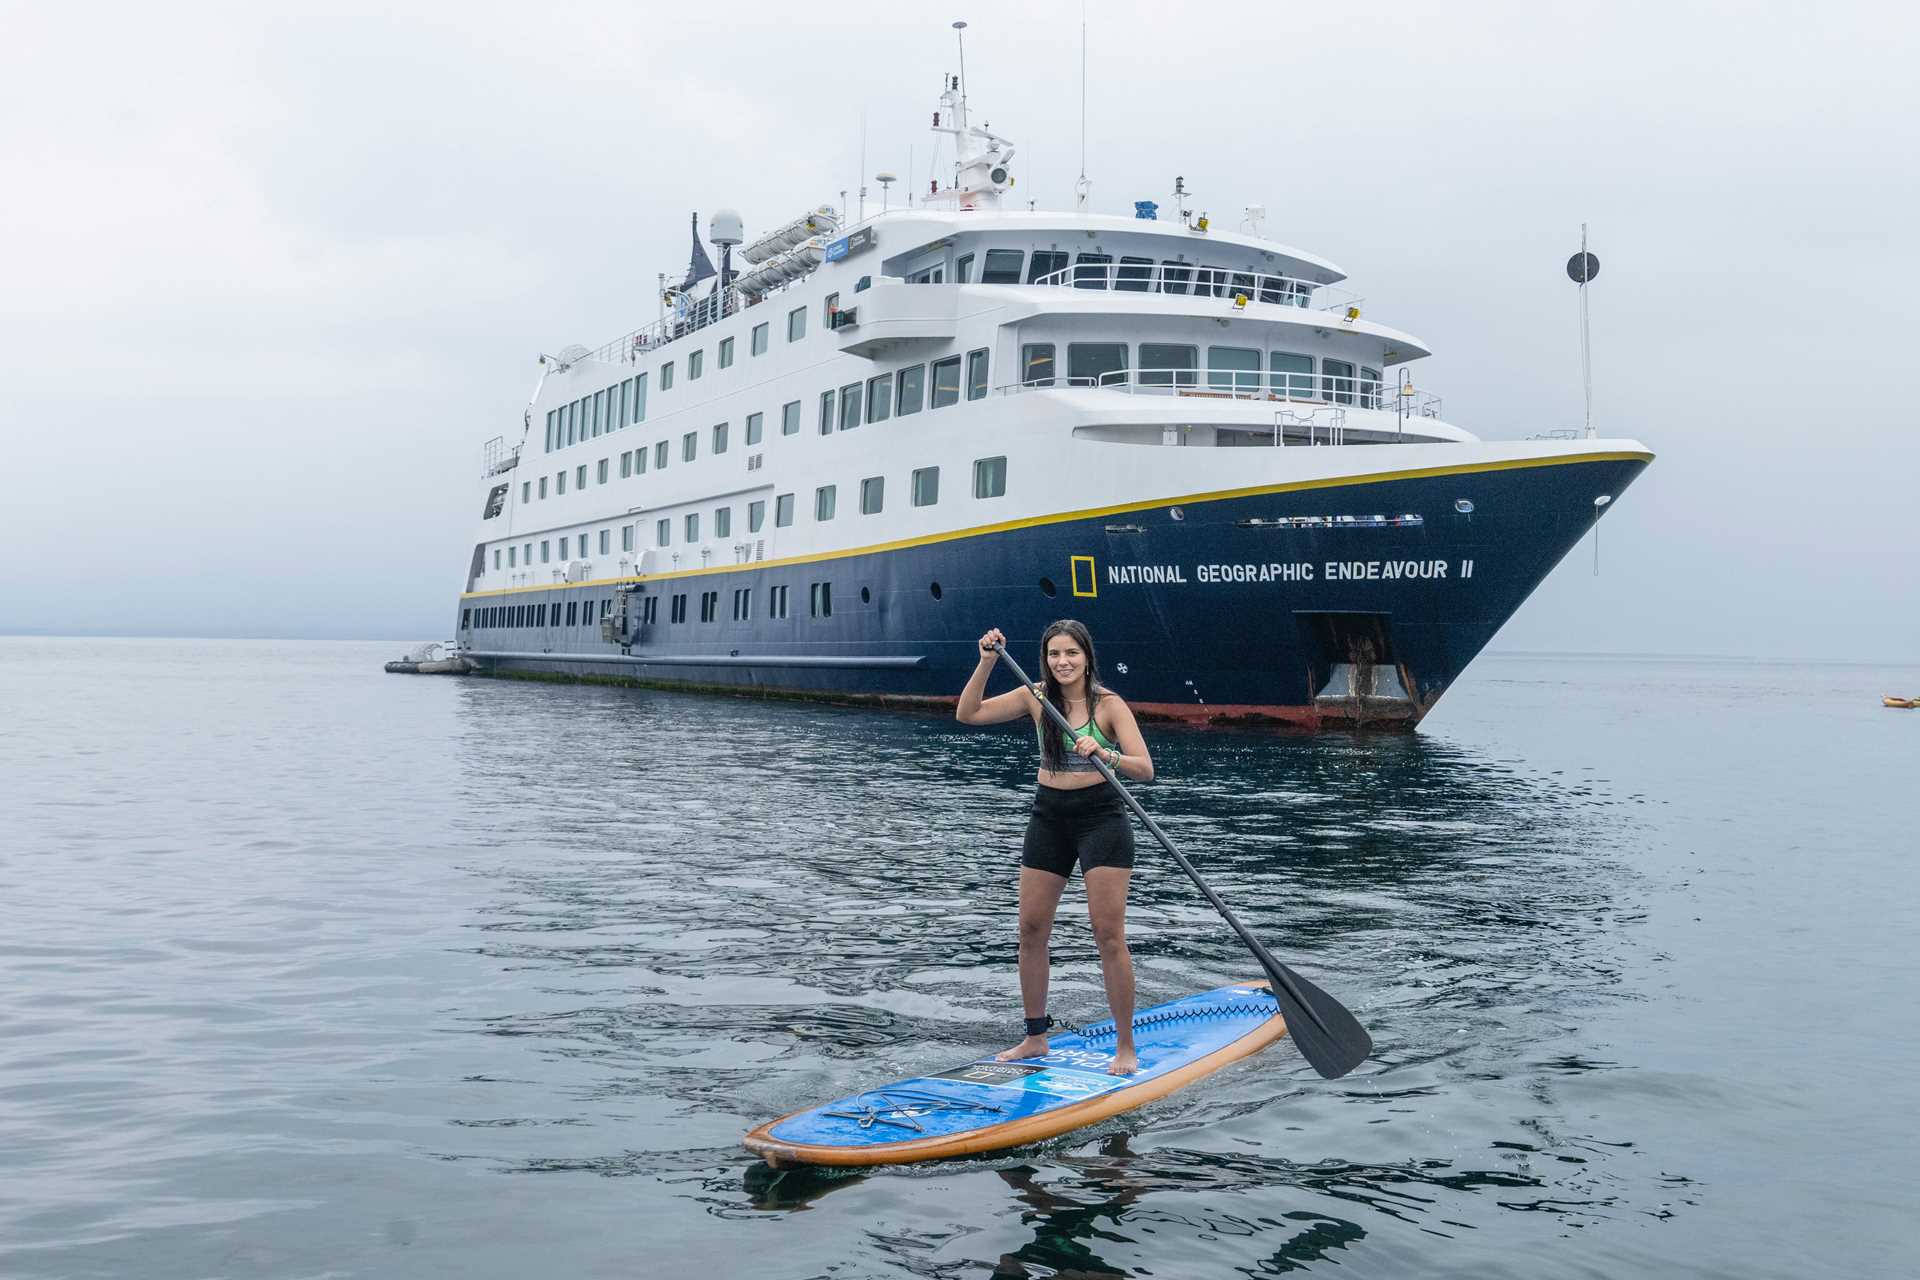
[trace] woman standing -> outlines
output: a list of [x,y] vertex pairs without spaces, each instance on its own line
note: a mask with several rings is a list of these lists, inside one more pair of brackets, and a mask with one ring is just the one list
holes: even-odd
[[[1025,1039],[997,1057],[1007,1060],[1040,1056],[1048,1051],[1049,940],[1058,903],[1076,861],[1082,868],[1091,925],[1100,955],[1105,988],[1118,1033],[1111,1073],[1125,1076],[1138,1069],[1131,1023],[1135,983],[1125,935],[1125,911],[1135,843],[1127,809],[1091,760],[1097,754],[1117,773],[1141,782],[1154,777],[1153,764],[1135,718],[1123,699],[1101,685],[1092,639],[1082,623],[1064,619],[1048,626],[1041,639],[1044,685],[987,698],[983,696],[1004,633],[992,628],[979,639],[980,661],[958,700],[956,719],[970,725],[995,724],[1027,716],[1034,721],[1041,749],[1037,791],[1025,837],[1019,892],[1018,969],[1025,1016]],[[1072,737],[1051,729],[1036,694],[1043,694],[1077,729]]]

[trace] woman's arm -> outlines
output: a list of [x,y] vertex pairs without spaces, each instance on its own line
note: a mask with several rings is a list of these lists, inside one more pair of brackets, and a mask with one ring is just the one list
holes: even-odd
[[1099,709],[1109,714],[1112,726],[1108,736],[1120,746],[1118,752],[1104,752],[1102,757],[1116,773],[1136,781],[1151,781],[1155,774],[1153,762],[1134,715],[1124,700],[1117,695],[1110,694],[1100,700]]
[[989,676],[997,663],[994,644],[1004,644],[1004,635],[996,628],[988,630],[980,639],[980,659],[974,672],[960,695],[956,709],[956,719],[963,724],[982,725],[1001,723],[1019,718],[1023,714],[1031,716],[1031,696],[1026,690],[1017,690],[990,698],[983,697]]

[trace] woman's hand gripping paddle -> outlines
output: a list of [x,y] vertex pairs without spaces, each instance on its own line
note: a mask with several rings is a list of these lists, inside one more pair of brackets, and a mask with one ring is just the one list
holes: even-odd
[[[1367,1058],[1372,1050],[1371,1037],[1349,1010],[1338,1001],[1275,959],[1205,882],[1194,867],[1119,780],[1111,768],[1096,753],[1088,757],[1132,811],[1251,951],[1268,976],[1289,1033],[1310,1065],[1324,1078],[1342,1077]],[[995,653],[1030,693],[1036,688],[1002,644],[994,643]],[[1071,739],[1077,735],[1060,710],[1035,692],[1045,714]]]

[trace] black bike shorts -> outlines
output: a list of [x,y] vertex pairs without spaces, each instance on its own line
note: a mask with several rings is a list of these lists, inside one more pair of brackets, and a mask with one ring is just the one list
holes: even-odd
[[1068,878],[1077,861],[1084,872],[1097,867],[1133,867],[1135,844],[1129,813],[1114,788],[1105,782],[1095,786],[1073,790],[1039,786],[1024,840],[1022,865]]

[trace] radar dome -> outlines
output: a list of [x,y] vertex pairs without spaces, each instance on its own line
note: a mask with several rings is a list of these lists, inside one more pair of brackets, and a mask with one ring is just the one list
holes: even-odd
[[710,219],[710,243],[722,246],[734,246],[743,242],[742,219],[738,211],[731,209],[723,209],[716,212]]

